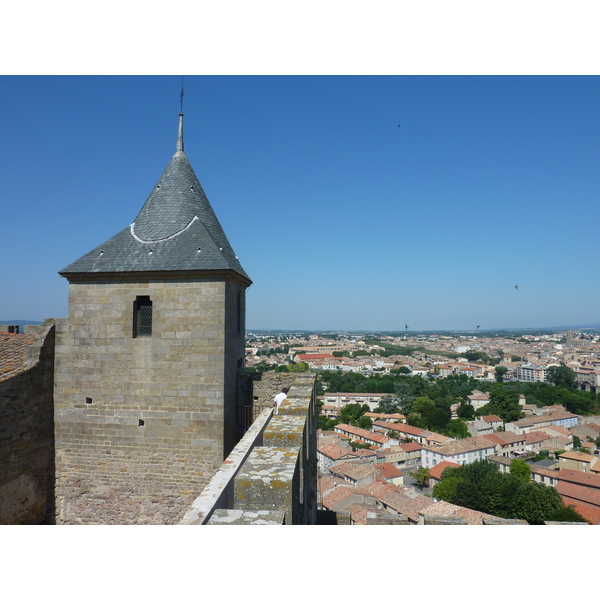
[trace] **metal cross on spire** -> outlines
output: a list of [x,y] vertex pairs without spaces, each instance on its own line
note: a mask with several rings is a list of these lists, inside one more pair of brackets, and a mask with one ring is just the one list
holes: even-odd
[[183,79],[183,75],[182,77],[182,81],[180,97],[180,111],[182,114],[183,110],[183,98],[184,94]]

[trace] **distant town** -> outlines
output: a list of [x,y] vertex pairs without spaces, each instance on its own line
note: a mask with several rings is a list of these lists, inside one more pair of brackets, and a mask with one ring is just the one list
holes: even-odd
[[398,524],[469,524],[578,522],[596,524],[600,523],[600,405],[597,394],[600,384],[600,330],[568,330],[563,331],[467,332],[247,332],[246,365],[247,373],[311,371],[316,374],[319,428],[318,433],[319,507],[339,523],[368,524],[382,518]]
[[508,335],[476,333],[436,334],[409,334],[341,333],[247,332],[246,365],[249,369],[268,370],[305,363],[314,371],[328,370],[369,374],[394,372],[400,369],[407,374],[429,377],[442,377],[462,374],[482,380],[495,381],[497,365],[502,367],[504,381],[547,381],[547,367],[565,365],[575,370],[581,387],[587,389],[597,386],[596,362],[600,365],[600,330],[582,332],[567,330],[561,332],[539,333],[535,334],[518,332]]

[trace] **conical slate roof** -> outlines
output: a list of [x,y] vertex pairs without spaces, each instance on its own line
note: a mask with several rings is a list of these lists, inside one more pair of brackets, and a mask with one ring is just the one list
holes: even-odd
[[131,225],[59,272],[63,276],[92,273],[183,271],[233,271],[251,283],[234,252],[183,150],[183,116],[181,113],[177,150],[134,221]]

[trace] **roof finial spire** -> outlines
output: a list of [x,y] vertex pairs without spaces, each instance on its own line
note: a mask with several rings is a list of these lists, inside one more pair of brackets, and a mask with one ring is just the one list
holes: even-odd
[[183,75],[182,77],[182,84],[180,96],[180,103],[179,124],[179,128],[177,144],[177,153],[182,153],[182,155],[184,151],[183,134],[183,98],[184,94],[183,81]]
[[180,96],[180,111],[182,114],[183,110],[183,98],[184,94],[183,79],[183,75],[182,77],[182,84]]

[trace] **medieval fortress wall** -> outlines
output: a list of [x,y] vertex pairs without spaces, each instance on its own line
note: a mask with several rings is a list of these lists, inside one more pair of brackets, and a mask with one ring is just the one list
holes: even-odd
[[[70,317],[59,327],[56,366],[55,410],[57,523],[173,523],[210,479],[234,444],[236,386],[244,370],[236,359],[243,355],[244,333],[229,334],[232,318],[227,318],[226,305],[237,302],[237,286],[221,281],[182,281],[75,283],[70,286]],[[153,304],[152,336],[133,338],[133,306],[137,296],[149,296]]]
[[[0,523],[53,522],[60,524],[108,523],[113,524],[177,523],[216,472],[249,427],[243,417],[253,403],[254,391],[244,370],[246,289],[252,282],[240,264],[183,150],[183,113],[179,114],[178,148],[133,223],[59,272],[69,280],[69,319],[48,320],[37,361],[28,360],[26,372],[12,372],[8,361],[0,372]],[[274,394],[273,386],[257,384],[256,403],[267,403]],[[10,333],[10,351],[35,340]]]
[[[25,353],[25,359],[17,369],[0,378],[0,524],[36,524],[50,521],[53,510],[54,486],[53,386],[54,372],[55,331],[53,325],[39,328],[27,328],[27,336],[33,338]],[[27,340],[13,339],[17,343]]]

